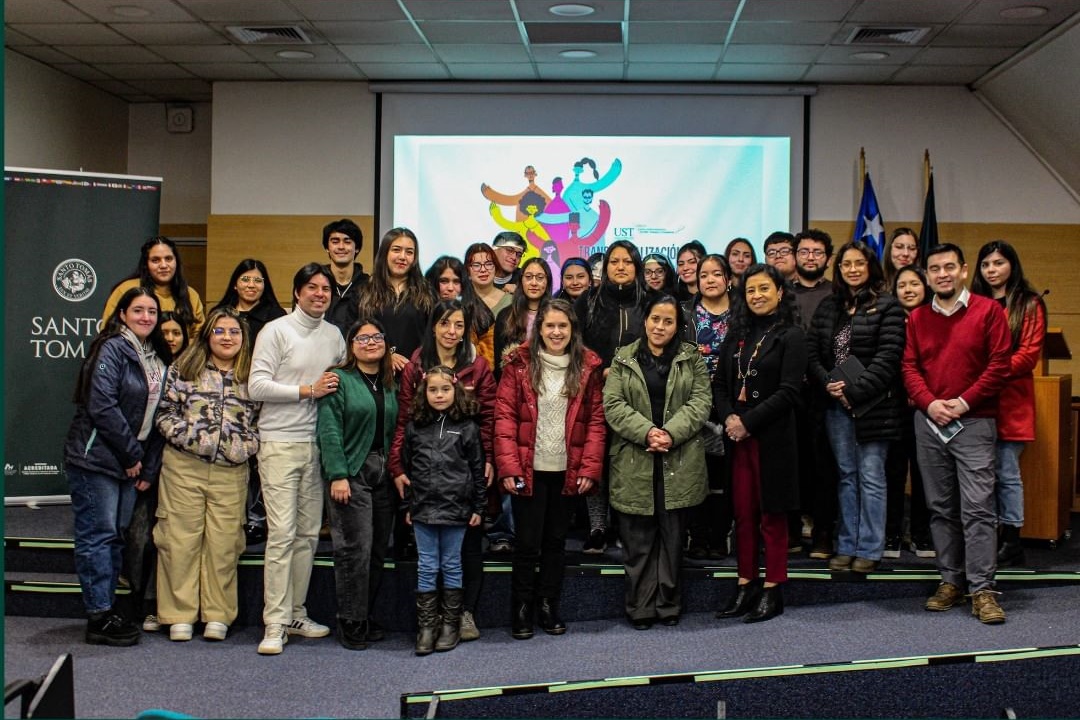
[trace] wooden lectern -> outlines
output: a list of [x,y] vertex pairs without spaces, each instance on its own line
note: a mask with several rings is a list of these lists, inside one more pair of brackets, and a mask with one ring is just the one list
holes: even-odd
[[1048,328],[1041,358],[1034,371],[1036,422],[1036,439],[1025,448],[1020,460],[1024,491],[1024,525],[1021,532],[1022,538],[1049,541],[1053,547],[1069,530],[1069,515],[1073,507],[1074,485],[1076,481],[1076,453],[1078,448],[1074,425],[1071,375],[1051,375],[1048,371],[1049,359],[1072,359],[1061,328]]

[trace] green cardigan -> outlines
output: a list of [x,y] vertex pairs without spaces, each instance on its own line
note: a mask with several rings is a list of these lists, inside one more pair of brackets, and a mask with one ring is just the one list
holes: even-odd
[[[317,436],[324,480],[329,481],[356,476],[360,471],[373,443],[376,424],[375,418],[376,404],[366,380],[356,369],[336,369],[332,371],[341,379],[337,391],[318,400],[318,415]],[[398,410],[396,390],[384,390],[384,452],[389,453],[396,425]]]
[[[653,454],[646,451],[646,434],[653,427],[651,405],[643,371],[635,356],[641,339],[617,350],[603,392],[605,417],[612,430],[610,453],[610,499],[612,507],[621,512],[637,515],[655,514],[653,484]],[[663,427],[672,437],[674,445],[663,457],[665,510],[673,510],[701,504],[707,494],[705,454],[701,431],[712,409],[712,393],[706,366],[696,346],[683,342],[673,361],[667,384]]]

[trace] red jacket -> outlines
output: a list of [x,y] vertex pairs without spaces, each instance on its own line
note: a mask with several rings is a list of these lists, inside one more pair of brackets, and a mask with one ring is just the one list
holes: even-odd
[[[537,397],[530,380],[530,362],[527,345],[516,350],[502,370],[495,405],[495,451],[499,478],[523,477],[526,486],[521,495],[532,496],[533,464],[537,417]],[[565,433],[567,452],[567,468],[562,495],[578,495],[576,479],[583,476],[594,481],[592,494],[598,489],[602,474],[607,430],[603,412],[601,359],[593,351],[586,349],[582,374],[582,388],[578,395],[568,400]]]
[[[476,352],[474,346],[474,358],[471,364],[457,372],[458,385],[473,393],[479,405],[478,424],[486,462],[494,463],[494,451],[493,444],[495,409],[496,382],[486,359]],[[406,426],[411,418],[412,402],[423,372],[420,361],[421,350],[417,349],[402,372],[397,396],[399,408],[395,433],[388,460],[390,477],[394,478],[405,473],[405,466],[401,458]]]
[[1000,394],[997,418],[997,431],[999,440],[1029,442],[1035,440],[1035,404],[1033,370],[1037,363],[1044,344],[1046,329],[1046,316],[1043,304],[1037,301],[1032,301],[1024,318],[1018,347],[1012,352],[1007,381]]

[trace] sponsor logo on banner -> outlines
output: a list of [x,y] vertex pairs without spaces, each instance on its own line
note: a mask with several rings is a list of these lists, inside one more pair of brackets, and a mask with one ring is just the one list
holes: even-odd
[[80,302],[90,297],[97,288],[97,279],[96,272],[90,264],[78,258],[71,258],[60,263],[53,272],[53,286],[58,295],[65,300],[73,302]]
[[24,464],[21,469],[21,475],[27,476],[42,475],[60,475],[60,466],[54,463],[38,462],[34,463]]
[[11,463],[5,463],[4,470],[4,476],[12,476],[16,475],[17,471],[16,466]]

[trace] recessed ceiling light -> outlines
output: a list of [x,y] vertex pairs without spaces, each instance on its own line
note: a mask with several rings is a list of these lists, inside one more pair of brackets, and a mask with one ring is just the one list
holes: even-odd
[[563,4],[559,4],[549,7],[549,13],[562,17],[584,17],[593,14],[596,9],[589,5],[574,3],[567,3]]
[[567,49],[559,52],[559,56],[568,59],[582,59],[596,57],[597,53],[595,51],[584,49]]
[[850,57],[854,59],[865,60],[882,60],[889,57],[889,53],[878,51],[864,51],[851,54]]
[[1000,17],[1006,19],[1029,19],[1041,17],[1047,14],[1048,10],[1046,7],[1034,5],[1026,5],[1002,9],[999,13]]
[[274,54],[278,57],[284,59],[311,59],[316,56],[312,53],[307,51],[297,50],[279,50]]
[[131,5],[116,5],[109,8],[111,13],[118,16],[128,18],[141,18],[151,16],[151,11],[145,8]]

